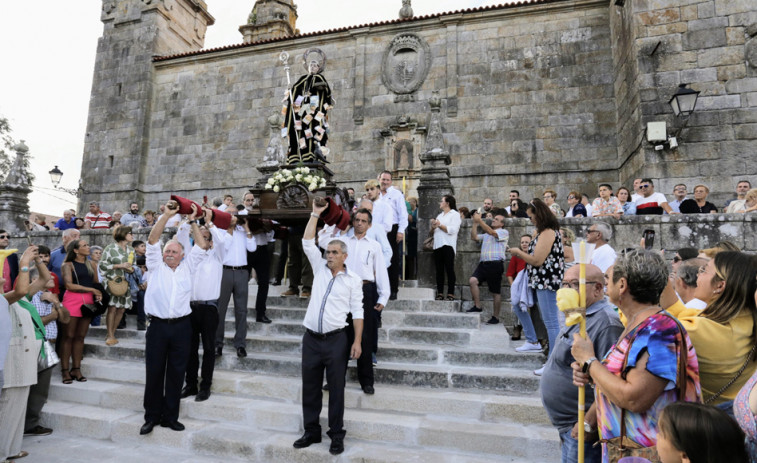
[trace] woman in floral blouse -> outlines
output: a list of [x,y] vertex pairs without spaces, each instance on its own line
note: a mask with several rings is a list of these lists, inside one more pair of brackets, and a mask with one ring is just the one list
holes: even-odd
[[130,245],[133,240],[132,230],[131,226],[119,226],[114,229],[113,236],[115,242],[108,245],[103,251],[99,267],[105,277],[104,285],[108,291],[111,298],[106,317],[107,335],[105,343],[109,346],[119,343],[115,336],[115,331],[123,316],[125,311],[130,308],[132,303],[128,285],[125,295],[116,296],[110,291],[107,282],[121,279],[125,280],[125,273],[132,273],[133,251]]
[[[529,246],[527,254],[518,248],[509,248],[511,255],[518,257],[526,262],[529,275],[529,286],[535,290],[540,313],[548,334],[550,351],[555,345],[559,330],[558,313],[556,298],[556,291],[560,289],[564,273],[564,254],[558,219],[546,204],[538,199],[534,199],[527,209],[527,214],[536,228],[536,233]],[[540,374],[539,369],[535,373]]]

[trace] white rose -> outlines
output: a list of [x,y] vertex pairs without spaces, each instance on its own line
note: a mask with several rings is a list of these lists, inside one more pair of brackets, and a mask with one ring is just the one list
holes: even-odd
[[280,191],[280,187],[278,185],[273,187],[273,191],[278,193]]
[[287,169],[283,169],[281,172],[285,175],[291,175],[291,171]]
[[269,178],[267,182],[268,185],[273,185],[275,182],[274,178]]
[[322,178],[320,182],[320,186],[323,187],[327,184],[325,183],[327,183],[325,178]]
[[307,167],[303,167],[302,169],[304,174],[305,172],[306,174],[310,172],[310,169]]
[[295,175],[295,180],[299,182],[302,180],[302,175],[298,173],[298,174]]
[[265,189],[270,190],[274,187],[273,186],[272,184],[266,184]]
[[317,187],[317,185],[312,183],[308,186],[309,191],[314,191]]

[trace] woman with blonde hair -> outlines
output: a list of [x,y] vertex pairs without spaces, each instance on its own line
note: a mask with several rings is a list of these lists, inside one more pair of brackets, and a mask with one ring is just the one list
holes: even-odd
[[[133,240],[132,227],[120,225],[113,230],[114,242],[104,248],[99,266],[105,278],[105,286],[110,296],[110,304],[107,310],[106,321],[107,332],[106,345],[112,346],[118,343],[114,333],[126,310],[131,308],[132,303],[128,283],[125,277],[125,273],[133,273],[133,267],[134,251],[130,245]],[[119,291],[122,287],[123,292]]]
[[706,201],[707,197],[709,194],[709,188],[706,186],[701,184],[694,187],[694,198],[687,199],[681,202],[679,209],[681,213],[687,214],[702,213],[707,213],[714,214],[718,212],[717,208],[713,203]]
[[543,202],[551,211],[556,217],[561,217],[562,213],[562,210],[559,205],[555,202],[557,194],[553,189],[548,189],[543,191]]

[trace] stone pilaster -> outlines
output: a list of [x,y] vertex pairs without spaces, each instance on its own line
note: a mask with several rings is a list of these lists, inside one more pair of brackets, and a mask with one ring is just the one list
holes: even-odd
[[30,183],[24,159],[28,153],[28,149],[23,140],[12,148],[16,153],[16,157],[12,166],[6,178],[0,187],[0,222],[5,230],[13,233],[26,232],[24,221],[28,219],[29,215],[29,195],[31,191]]

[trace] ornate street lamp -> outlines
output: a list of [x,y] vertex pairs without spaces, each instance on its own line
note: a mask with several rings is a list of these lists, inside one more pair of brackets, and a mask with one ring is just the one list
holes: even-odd
[[80,197],[83,191],[81,184],[81,178],[79,182],[79,187],[76,189],[71,189],[60,187],[59,188],[59,184],[64,173],[55,164],[54,168],[49,173],[52,183],[55,189],[67,193],[76,197]]
[[680,116],[687,117],[694,111],[698,97],[700,92],[685,87],[688,84],[680,84],[677,91],[670,100],[669,103],[672,108],[675,115]]

